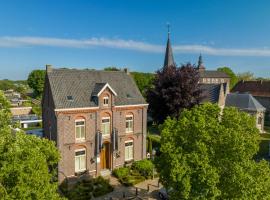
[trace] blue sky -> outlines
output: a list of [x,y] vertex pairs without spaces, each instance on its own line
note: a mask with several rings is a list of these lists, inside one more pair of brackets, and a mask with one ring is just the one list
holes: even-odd
[[229,66],[236,72],[252,71],[256,76],[270,77],[270,1],[266,0],[222,0],[177,0],[173,1],[145,0],[128,1],[124,0],[111,1],[79,0],[9,0],[11,1],[0,1],[0,79],[26,79],[29,72],[34,69],[44,69],[46,64],[51,64],[56,67],[94,68],[99,69],[108,66],[127,67],[134,71],[153,72],[162,67],[167,36],[166,22],[171,23],[171,38],[174,50],[174,56],[177,64],[189,62],[195,63],[200,53],[202,53],[205,65],[209,69],[215,69],[221,66]]

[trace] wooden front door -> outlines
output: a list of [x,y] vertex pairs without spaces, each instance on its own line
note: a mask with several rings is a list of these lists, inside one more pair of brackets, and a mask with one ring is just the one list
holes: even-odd
[[110,147],[109,142],[107,142],[103,144],[103,147],[101,153],[100,159],[101,169],[109,169],[110,167]]

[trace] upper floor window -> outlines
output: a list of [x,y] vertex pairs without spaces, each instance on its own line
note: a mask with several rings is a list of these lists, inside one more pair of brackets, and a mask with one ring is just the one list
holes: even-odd
[[109,98],[110,97],[107,96],[103,97],[103,104],[104,106],[108,106],[109,104]]
[[82,172],[86,170],[86,150],[84,149],[78,149],[80,150],[76,150],[75,153],[75,172]]
[[103,135],[109,135],[110,133],[110,117],[103,117],[102,119],[101,130]]
[[134,125],[133,120],[133,115],[127,115],[126,118],[126,133],[134,132],[133,131],[133,123]]
[[76,138],[77,142],[79,140],[85,140],[85,121],[84,119],[80,119],[75,121]]

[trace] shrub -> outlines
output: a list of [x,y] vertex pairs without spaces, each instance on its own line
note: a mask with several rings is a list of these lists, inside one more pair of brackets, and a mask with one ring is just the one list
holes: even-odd
[[109,184],[109,180],[107,180],[102,177],[99,177],[95,179],[83,180],[78,182],[66,195],[68,199],[77,200],[85,200],[92,199],[92,197],[96,197],[101,196],[113,191],[113,187]]
[[132,169],[137,170],[140,174],[146,178],[148,178],[152,176],[153,174],[153,170],[154,166],[152,162],[150,160],[144,159],[145,160],[135,161],[132,165]]
[[127,167],[121,167],[113,170],[113,175],[119,179],[121,179],[127,176],[128,176],[129,172],[130,174],[130,169]]

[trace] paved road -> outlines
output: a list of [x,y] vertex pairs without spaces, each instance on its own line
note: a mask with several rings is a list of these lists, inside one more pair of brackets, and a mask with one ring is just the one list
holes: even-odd
[[[158,184],[158,179],[151,180],[147,180],[136,185],[135,186],[127,187],[121,185],[116,178],[112,177],[110,177],[110,181],[111,183],[114,187],[114,191],[106,195],[101,197],[95,198],[97,200],[110,200],[110,196],[111,197],[115,200],[133,199],[137,199],[150,200],[159,199],[158,196],[158,189],[159,191]],[[137,187],[138,189],[138,197],[135,198],[136,190]],[[127,198],[123,198],[123,193],[125,193],[126,197]],[[148,186],[149,184],[149,191],[147,190]]]

